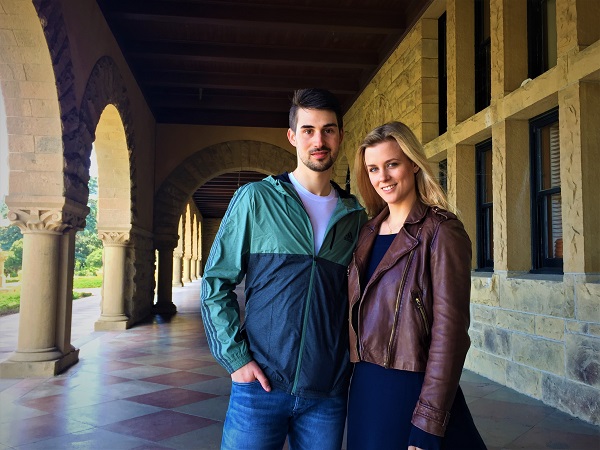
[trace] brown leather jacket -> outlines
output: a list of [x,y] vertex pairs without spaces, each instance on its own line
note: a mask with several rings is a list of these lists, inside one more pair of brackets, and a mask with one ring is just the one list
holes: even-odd
[[363,279],[374,242],[382,222],[388,214],[387,207],[376,217],[363,226],[348,273],[350,309],[350,357],[352,362],[366,361],[388,368],[425,373],[424,383],[412,419],[412,424],[429,433],[440,436],[444,435],[470,341],[468,334],[470,318],[469,308],[471,279],[471,242],[462,224],[454,214],[438,208],[431,208],[417,200],[404,224],[369,281]]

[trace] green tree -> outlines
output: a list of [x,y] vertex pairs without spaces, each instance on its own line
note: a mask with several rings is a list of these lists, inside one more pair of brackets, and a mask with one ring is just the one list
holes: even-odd
[[22,238],[15,241],[12,245],[8,256],[5,262],[4,268],[7,273],[11,276],[17,276],[18,272],[22,267],[23,244],[23,240]]
[[103,248],[98,248],[91,252],[86,259],[86,265],[90,270],[95,271],[101,268],[103,264],[102,260],[103,252]]
[[[10,226],[0,226],[0,249],[5,251],[10,249],[14,242],[23,237],[18,227],[9,225]],[[0,205],[0,219],[7,219],[8,209],[5,203],[3,201]]]
[[86,219],[86,224],[85,229],[76,234],[75,245],[75,271],[79,274],[87,274],[98,268],[92,268],[87,265],[87,260],[88,256],[98,249],[102,250],[102,241],[98,238],[97,223],[97,204],[98,202],[96,197],[97,193],[97,178],[91,177],[88,185],[90,193],[88,204],[90,211]]

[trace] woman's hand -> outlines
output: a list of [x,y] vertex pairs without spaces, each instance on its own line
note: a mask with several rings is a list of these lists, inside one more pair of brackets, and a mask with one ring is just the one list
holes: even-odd
[[413,446],[409,446],[408,449],[409,450],[424,450],[418,447]]

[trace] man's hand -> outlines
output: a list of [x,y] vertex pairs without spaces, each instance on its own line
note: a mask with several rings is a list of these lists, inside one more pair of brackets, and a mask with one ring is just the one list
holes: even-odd
[[423,450],[419,448],[414,446],[410,446],[409,445],[408,450]]
[[268,379],[255,361],[250,362],[231,374],[231,379],[236,382],[243,383],[249,383],[258,380],[265,391],[270,392],[271,388]]

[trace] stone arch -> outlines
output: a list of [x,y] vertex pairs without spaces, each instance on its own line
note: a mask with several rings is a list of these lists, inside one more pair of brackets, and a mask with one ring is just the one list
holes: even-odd
[[[134,143],[133,122],[127,90],[121,75],[115,63],[110,57],[104,56],[98,60],[92,70],[82,99],[80,111],[80,136],[85,158],[72,161],[72,170],[80,174],[81,180],[85,181],[86,191],[89,178],[89,168],[92,145],[99,137],[95,134],[103,130],[97,130],[101,117],[108,112],[109,127],[113,130],[124,131],[124,149],[119,141],[120,150],[110,144],[110,137],[100,136],[100,145],[105,145],[107,149],[113,147],[110,153],[127,151],[127,167],[121,164],[119,170],[127,170],[127,173],[117,173],[119,186],[123,188],[123,180],[127,180],[129,184],[127,195],[119,198],[129,198],[128,208],[130,217],[126,221],[121,218],[122,225],[134,224],[136,220],[136,168],[134,154]],[[125,163],[122,157],[118,157],[121,163]],[[123,216],[121,204],[119,215]],[[101,170],[101,161],[97,161]],[[99,192],[100,200],[103,192]],[[100,152],[96,155],[101,158]],[[104,174],[109,176],[109,171]]]
[[[22,210],[31,205],[33,197],[57,199],[65,195],[69,184],[67,171],[63,170],[65,154],[64,145],[67,140],[67,130],[76,107],[72,83],[73,76],[68,41],[64,28],[60,7],[57,2],[35,1],[3,4],[5,36],[2,51],[2,59],[9,69],[0,74],[3,88],[2,95],[6,110],[6,142],[12,155],[9,160],[9,206]],[[61,67],[61,73],[55,74],[56,67]]]
[[178,221],[185,204],[196,189],[214,177],[227,172],[243,170],[252,170],[267,174],[275,174],[293,170],[296,163],[296,156],[279,147],[264,142],[248,141],[229,141],[210,146],[199,151],[181,163],[162,184],[155,196],[154,223],[154,232],[158,239],[164,238],[171,239],[176,243]]
[[110,104],[105,107],[100,117],[96,131],[94,144],[98,165],[99,188],[98,197],[98,229],[110,229],[129,230],[131,226],[131,202],[130,158],[125,131],[122,120],[118,111],[114,105]]

